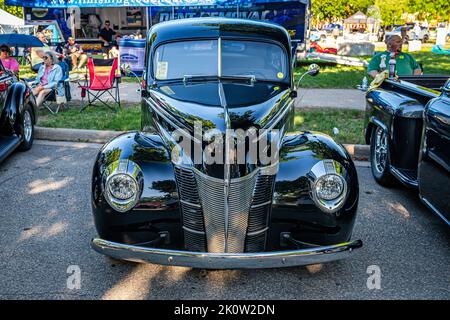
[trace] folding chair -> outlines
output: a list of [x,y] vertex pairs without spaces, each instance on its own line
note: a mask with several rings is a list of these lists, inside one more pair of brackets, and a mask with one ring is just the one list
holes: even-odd
[[[61,61],[59,64],[63,72],[63,77],[58,83],[57,88],[48,93],[44,99],[43,106],[48,109],[50,113],[54,114],[58,113],[61,106],[71,100],[70,84],[69,79],[69,68],[65,61]],[[62,90],[64,94],[58,94],[58,90]],[[56,109],[52,109],[53,104],[56,104]],[[58,96],[63,98],[61,100],[56,97]]]
[[[84,109],[91,105],[96,101],[98,101],[114,111],[117,111],[107,103],[106,100],[102,100],[104,94],[108,93],[120,109],[119,81],[116,75],[118,68],[118,58],[110,59],[98,59],[88,58],[87,67],[85,78],[84,85],[79,84],[79,88],[81,88],[82,106],[80,112],[84,111]],[[88,103],[85,106],[84,100],[87,93]],[[87,72],[89,72],[89,80],[88,76]]]
[[[65,79],[60,81],[58,87],[59,88],[64,90],[65,102],[62,102],[58,101],[57,96],[57,91],[58,89],[54,89],[46,95],[45,100],[44,98],[43,106],[48,109],[50,113],[54,114],[58,113],[61,106],[71,100],[70,83],[68,79]],[[52,108],[55,103],[56,105],[56,109]]]

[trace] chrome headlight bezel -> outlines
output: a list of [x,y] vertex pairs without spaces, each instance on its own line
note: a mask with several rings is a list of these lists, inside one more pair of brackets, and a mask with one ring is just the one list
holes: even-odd
[[[309,173],[310,185],[310,190],[311,196],[316,206],[322,211],[328,213],[335,213],[344,205],[348,195],[348,184],[346,178],[346,173],[344,168],[338,161],[327,159],[317,162],[312,168]],[[329,176],[338,177],[342,185],[340,194],[332,199],[320,197],[317,191],[318,185],[324,179]]]
[[[137,164],[130,160],[120,160],[114,162],[108,166],[104,173],[103,186],[104,197],[108,204],[115,210],[122,213],[129,211],[138,203],[143,189],[143,176],[142,171]],[[126,199],[122,199],[115,196],[111,190],[111,182],[121,176],[123,176],[131,180],[134,185],[135,192],[132,196]]]

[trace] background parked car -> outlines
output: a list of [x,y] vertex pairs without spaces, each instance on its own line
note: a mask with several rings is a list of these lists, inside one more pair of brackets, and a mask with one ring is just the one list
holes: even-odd
[[[418,37],[420,41],[427,42],[430,40],[430,37],[428,29],[424,27],[421,27],[421,32]],[[415,38],[415,32],[413,31],[414,25],[408,25],[407,28],[407,32],[406,39],[404,40],[408,41]],[[400,26],[389,32],[386,32],[385,36],[396,35],[402,36],[401,35],[401,30],[402,26]]]
[[310,37],[323,41],[326,40],[327,36],[327,32],[324,30],[319,30],[315,28],[312,28],[310,32]]
[[34,124],[36,124],[37,114],[35,99],[29,87],[23,81],[19,81],[13,73],[5,69],[0,62],[0,162],[4,160],[7,156],[17,149],[22,150],[29,150],[33,144],[34,130]]
[[418,191],[420,199],[450,227],[450,194],[448,186],[450,182],[450,111],[448,107],[450,103],[450,80],[448,76],[426,75],[419,76],[402,76],[400,81],[386,80],[380,87],[367,93],[366,121],[365,125],[366,143],[370,144],[370,157],[372,173],[376,181],[383,186],[393,186],[399,181],[404,185]]

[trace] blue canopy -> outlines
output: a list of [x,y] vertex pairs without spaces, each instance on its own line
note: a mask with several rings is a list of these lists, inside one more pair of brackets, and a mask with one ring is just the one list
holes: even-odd
[[295,1],[297,2],[308,3],[308,0],[5,0],[5,4],[9,5],[25,7],[48,8],[86,7],[135,7],[142,6],[140,7],[161,6],[188,6],[211,5],[230,5],[258,3],[283,2],[290,2]]
[[0,44],[5,44],[9,46],[26,47],[41,47],[44,45],[43,44],[39,39],[34,36],[30,35],[20,34],[12,33],[14,34],[1,34],[0,37]]

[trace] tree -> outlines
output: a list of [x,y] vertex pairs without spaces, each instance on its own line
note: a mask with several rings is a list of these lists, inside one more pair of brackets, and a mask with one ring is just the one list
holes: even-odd
[[359,11],[365,13],[370,6],[374,4],[374,0],[345,0],[344,3],[346,13],[346,17],[347,17]]
[[375,5],[380,8],[381,14],[381,18],[384,25],[399,24],[405,22],[401,18],[402,14],[408,11],[408,0],[375,0]]
[[346,14],[345,10],[345,6],[341,5],[337,5],[336,0],[312,0],[311,9],[313,16],[319,21],[323,21],[327,20],[329,21],[338,18],[344,18],[345,14]]
[[440,19],[445,20],[449,19],[450,13],[450,0],[409,0],[408,3],[410,11],[419,13],[419,18],[425,18],[429,19],[431,17],[440,20]]
[[373,4],[375,0],[343,0],[339,1],[331,0],[312,0],[312,4],[311,9],[314,17],[320,21],[326,20],[331,21],[337,19],[342,19],[346,18],[355,13],[359,11],[366,12],[367,8]]
[[22,7],[5,5],[5,1],[4,0],[0,0],[0,9],[1,9],[10,13],[20,18],[23,18],[23,11]]

